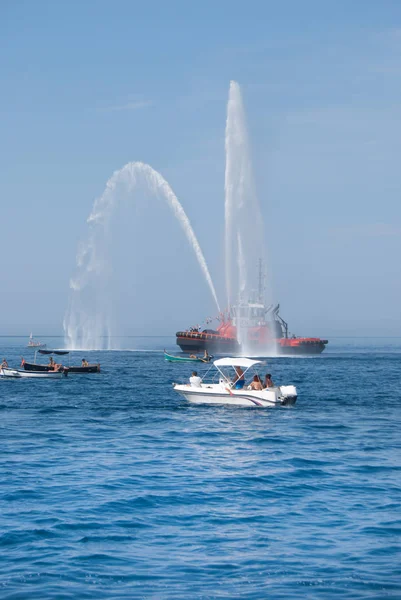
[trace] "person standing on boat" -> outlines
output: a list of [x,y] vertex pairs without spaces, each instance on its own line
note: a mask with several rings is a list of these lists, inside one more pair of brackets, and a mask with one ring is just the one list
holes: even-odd
[[274,384],[271,378],[271,374],[266,374],[264,384],[264,388],[269,388],[274,387]]
[[191,387],[202,387],[202,381],[201,377],[198,376],[197,371],[193,371],[192,374],[192,375],[189,380],[190,382]]
[[234,378],[235,389],[241,389],[245,386],[245,381],[244,372],[241,367],[237,366],[234,367],[236,374]]

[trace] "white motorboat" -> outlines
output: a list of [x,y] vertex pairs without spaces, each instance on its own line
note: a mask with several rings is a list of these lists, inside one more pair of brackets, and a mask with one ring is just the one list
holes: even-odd
[[60,378],[66,375],[66,373],[61,371],[51,372],[33,372],[17,369],[6,367],[2,367],[0,370],[0,377],[11,378],[28,378],[41,379],[45,378],[50,379],[55,379]]
[[271,407],[283,405],[291,405],[295,403],[297,398],[297,392],[296,387],[292,385],[268,387],[261,390],[255,390],[245,384],[240,390],[226,371],[226,367],[234,369],[235,374],[237,366],[244,370],[241,379],[245,380],[245,375],[250,368],[264,362],[243,357],[233,358],[220,358],[213,363],[217,370],[218,383],[202,381],[197,387],[192,384],[173,384],[173,389],[190,402],[197,404],[218,404],[261,407]]

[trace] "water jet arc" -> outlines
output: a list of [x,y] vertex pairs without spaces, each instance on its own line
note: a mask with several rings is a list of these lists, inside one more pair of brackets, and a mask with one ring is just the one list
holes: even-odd
[[[112,176],[107,182],[102,196],[95,200],[91,213],[87,219],[89,230],[87,240],[78,250],[76,261],[78,273],[70,282],[71,293],[70,302],[64,321],[65,342],[68,347],[79,348],[95,348],[100,336],[108,338],[108,347],[110,347],[110,304],[107,298],[106,285],[109,262],[106,242],[111,218],[115,206],[118,202],[118,186],[122,185],[128,192],[133,192],[141,178],[151,191],[165,200],[180,224],[193,250],[217,307],[220,312],[219,303],[212,279],[204,256],[190,222],[181,204],[168,183],[163,176],[149,165],[142,162],[130,162],[121,169],[114,172]],[[91,300],[95,296],[99,301],[94,315],[93,313],[93,303],[87,303],[88,288],[92,288]]]

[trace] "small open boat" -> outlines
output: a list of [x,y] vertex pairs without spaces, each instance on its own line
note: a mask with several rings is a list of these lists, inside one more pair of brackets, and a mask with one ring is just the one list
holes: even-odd
[[[217,359],[213,364],[217,370],[218,383],[206,382],[199,377],[194,378],[199,384],[190,383],[186,384],[173,384],[173,389],[189,401],[196,404],[217,404],[256,407],[271,407],[283,405],[291,405],[295,403],[297,398],[297,391],[294,385],[268,387],[263,389],[254,389],[250,386],[244,386],[245,375],[250,368],[263,362],[242,357],[228,358]],[[234,380],[224,371],[224,367],[231,367],[234,371]],[[241,379],[238,374],[238,368],[241,368]],[[238,381],[242,381],[242,386],[237,386]]]
[[46,344],[41,342],[41,341],[34,340],[32,332],[31,331],[27,347],[30,348],[46,348]]
[[[73,365],[63,365],[62,368],[63,371],[68,371],[68,373],[91,373],[100,372],[100,363],[94,364],[89,364],[85,366]],[[23,358],[21,365],[25,371],[34,372],[51,372],[53,368],[51,364],[36,364],[36,353],[35,351],[35,356],[34,363],[27,362]],[[49,350],[39,349],[38,352],[42,355],[53,355],[60,356],[69,354],[69,351],[65,350]]]
[[182,362],[186,363],[191,362],[209,363],[213,356],[207,355],[209,356],[204,357],[188,356],[182,357],[178,356],[170,355],[164,351],[164,357],[166,361],[171,362]]
[[68,374],[68,372],[61,371],[51,372],[31,372],[23,370],[5,367],[0,368],[0,377],[9,378],[30,378],[41,379],[45,378],[50,379],[59,379]]

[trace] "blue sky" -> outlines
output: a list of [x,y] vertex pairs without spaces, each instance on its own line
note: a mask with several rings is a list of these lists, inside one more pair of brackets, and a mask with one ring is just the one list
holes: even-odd
[[[179,197],[195,229],[219,291],[223,296],[224,133],[227,96],[230,78],[241,83],[248,121],[256,181],[265,222],[274,294],[293,332],[308,335],[400,335],[401,167],[401,2],[386,0],[322,1],[202,2],[71,1],[67,3],[21,0],[4,0],[0,4],[1,133],[0,140],[1,189],[2,289],[0,332],[59,333],[69,294],[68,281],[73,273],[77,244],[86,234],[86,218],[112,172],[133,159],[147,162],[162,173]],[[137,331],[137,314],[148,329],[168,333],[213,313],[213,303],[182,234],[165,207],[149,197],[139,209],[125,204],[116,216],[114,228],[116,273],[112,284],[119,289],[120,307],[129,331]],[[162,308],[158,292],[163,285]]]

